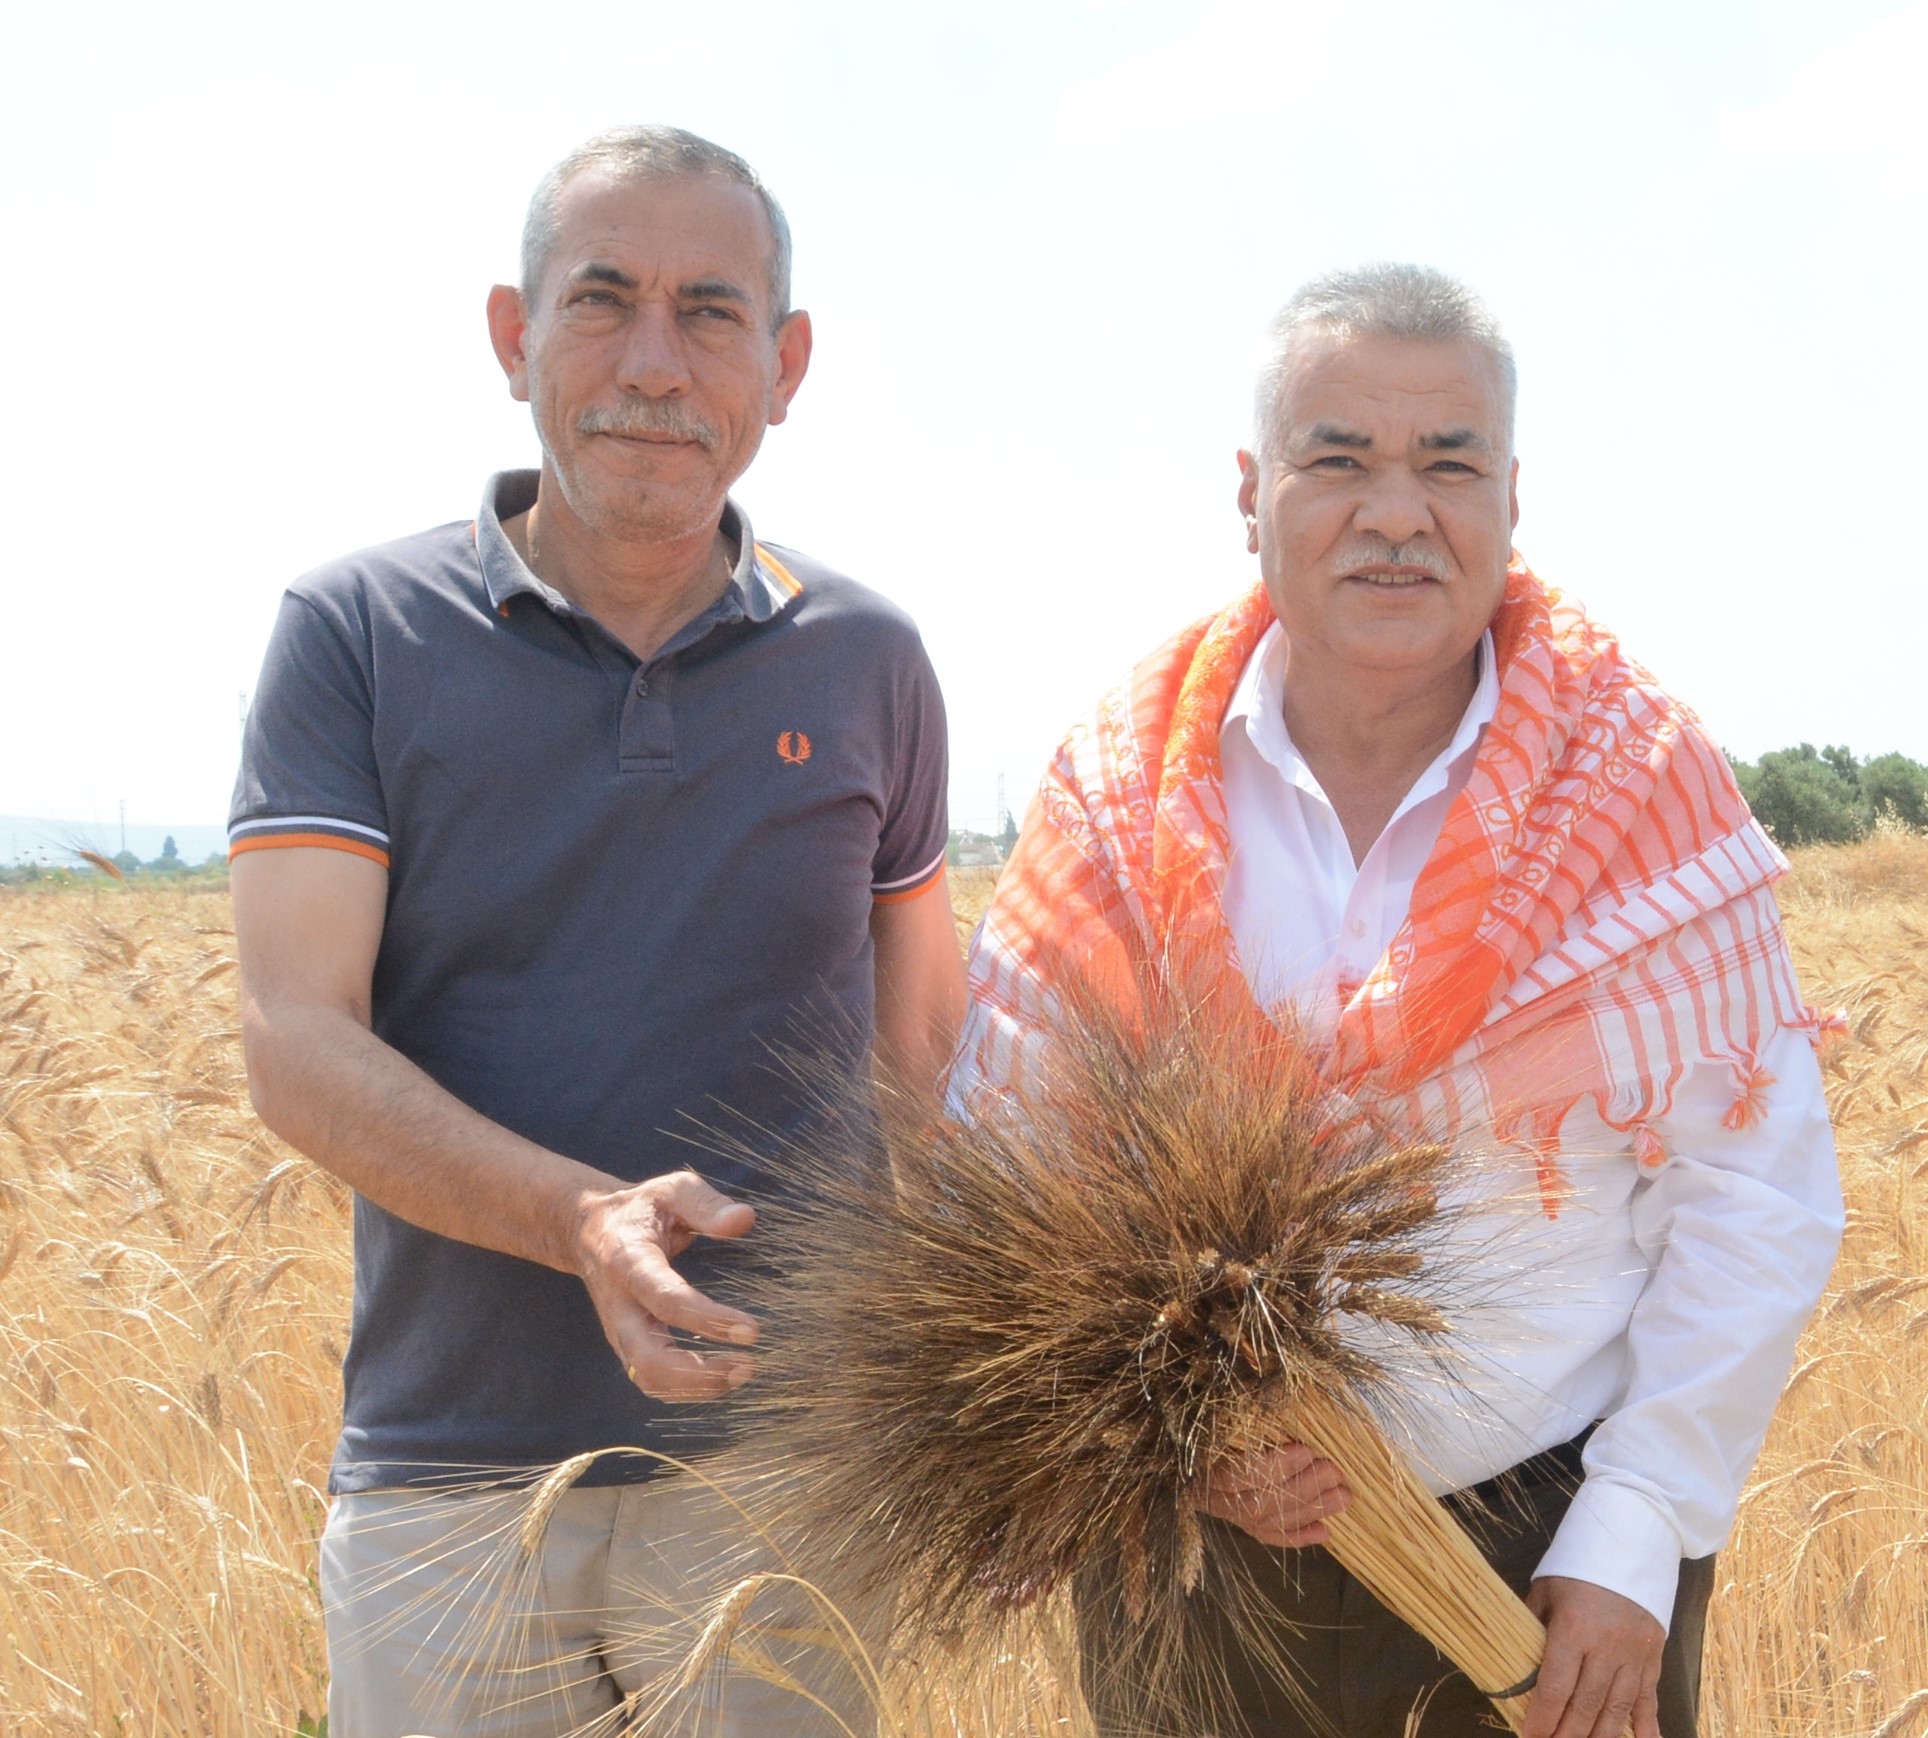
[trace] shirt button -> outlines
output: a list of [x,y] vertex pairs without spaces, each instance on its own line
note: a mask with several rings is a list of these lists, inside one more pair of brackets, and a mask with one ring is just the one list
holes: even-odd
[[1355,919],[1348,925],[1350,934],[1356,939],[1363,939],[1367,931],[1367,926],[1363,920]]
[[635,692],[638,697],[646,697],[649,692],[649,682],[646,676],[638,675],[635,682]]

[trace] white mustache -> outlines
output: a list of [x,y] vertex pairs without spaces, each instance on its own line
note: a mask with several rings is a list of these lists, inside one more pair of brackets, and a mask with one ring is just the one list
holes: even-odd
[[1365,535],[1347,543],[1333,557],[1334,570],[1341,575],[1366,567],[1382,565],[1420,568],[1434,578],[1444,581],[1451,578],[1451,568],[1445,556],[1434,546],[1417,539],[1396,546],[1383,537]]
[[692,441],[712,451],[721,441],[717,430],[703,418],[671,399],[632,397],[615,407],[590,407],[578,419],[578,432],[589,435],[603,434],[634,437],[656,434]]

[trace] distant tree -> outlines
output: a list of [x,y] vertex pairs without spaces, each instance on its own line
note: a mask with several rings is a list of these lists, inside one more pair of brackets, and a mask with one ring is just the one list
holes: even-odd
[[1002,855],[1007,858],[1015,847],[1019,834],[1019,828],[1015,816],[1007,809],[1003,819],[1003,826],[998,836],[997,841]]
[[1843,745],[1829,745],[1821,750],[1820,759],[1833,769],[1845,784],[1859,791],[1859,768],[1852,753]]
[[179,861],[179,854],[175,839],[172,835],[167,835],[164,839],[160,860],[163,864],[171,866]]
[[1928,767],[1897,752],[1871,759],[1859,768],[1859,783],[1861,792],[1875,820],[1890,815],[1904,826],[1919,831],[1928,831]]
[[114,855],[112,861],[125,873],[130,874],[142,868],[141,860],[132,852],[124,849]]
[[1846,748],[1832,745],[1819,752],[1808,742],[1763,755],[1757,765],[1736,764],[1737,778],[1753,812],[1777,843],[1784,847],[1817,843],[1845,843],[1861,838],[1870,830],[1874,814],[1863,792],[1858,764]]

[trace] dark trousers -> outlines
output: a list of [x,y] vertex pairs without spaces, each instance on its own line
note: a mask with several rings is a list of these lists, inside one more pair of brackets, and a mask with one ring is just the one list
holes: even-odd
[[[1323,1548],[1278,1551],[1225,1524],[1207,1520],[1211,1549],[1237,1555],[1252,1587],[1276,1602],[1279,1618],[1299,1631],[1285,1643],[1312,1714],[1279,1681],[1275,1671],[1248,1656],[1227,1625],[1208,1627],[1202,1640],[1208,1657],[1198,1663],[1220,1683],[1234,1720],[1213,1722],[1225,1738],[1407,1738],[1409,1713],[1429,1692],[1418,1738],[1489,1738],[1503,1730],[1492,1704],[1437,1651],[1383,1607]],[[1505,1581],[1522,1597],[1579,1484],[1581,1438],[1534,1458],[1487,1484],[1448,1501]],[[1684,1561],[1657,1692],[1662,1738],[1697,1738],[1701,1653],[1715,1558]],[[1085,1629],[1086,1680],[1099,1730],[1107,1738],[1144,1730],[1143,1710],[1105,1705],[1107,1639],[1100,1623]],[[1081,1620],[1111,1602],[1080,1597]],[[1187,1729],[1184,1738],[1202,1738],[1202,1730]]]

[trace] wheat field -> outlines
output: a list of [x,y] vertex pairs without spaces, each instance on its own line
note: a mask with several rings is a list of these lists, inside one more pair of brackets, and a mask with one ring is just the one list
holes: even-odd
[[[0,1733],[220,1738],[316,1732],[326,1696],[314,1565],[350,1281],[345,1191],[258,1128],[247,1111],[236,1024],[232,924],[222,893],[106,886],[0,889]],[[1885,837],[1801,854],[1782,899],[1810,995],[1847,1010],[1852,1035],[1826,1058],[1851,1212],[1846,1245],[1724,1556],[1707,1657],[1708,1738],[1905,1738],[1928,1733],[1928,982],[1928,838]],[[965,872],[957,889],[961,935],[989,895],[989,873]]]

